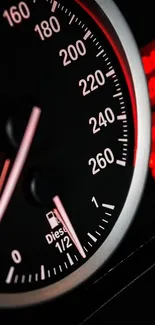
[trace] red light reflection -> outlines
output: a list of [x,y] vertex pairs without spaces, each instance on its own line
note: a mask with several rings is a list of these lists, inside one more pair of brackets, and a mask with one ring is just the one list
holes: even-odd
[[151,172],[153,178],[155,179],[155,110],[154,112],[155,106],[155,40],[148,44],[142,49],[141,50],[142,61],[145,73],[147,78],[148,84],[148,88],[149,92],[150,100],[152,111],[152,140],[151,153],[150,158],[149,165]]
[[152,42],[148,44],[141,50],[142,60],[143,65],[146,76],[147,77],[149,94],[150,96],[150,100],[152,108],[155,107],[155,41],[152,41]]
[[155,112],[152,112],[152,143],[151,152],[149,164],[150,169],[151,169],[152,176],[155,180]]

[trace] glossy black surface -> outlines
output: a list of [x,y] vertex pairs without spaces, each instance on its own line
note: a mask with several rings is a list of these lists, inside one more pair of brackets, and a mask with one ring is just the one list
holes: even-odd
[[[124,320],[124,314],[133,321],[137,316],[139,320],[143,317],[147,316],[148,323],[150,318],[154,317],[154,301],[153,297],[155,288],[154,283],[154,279],[155,273],[154,269],[155,257],[154,253],[155,249],[155,220],[154,216],[155,204],[155,184],[149,171],[148,178],[142,202],[137,213],[135,220],[128,234],[112,259],[94,280],[93,283],[89,283],[87,287],[77,291],[72,295],[64,299],[59,300],[57,304],[49,304],[23,310],[10,312],[1,312],[1,319],[6,320],[13,318],[18,324],[24,319],[33,321],[35,323],[41,319],[42,321],[51,319],[51,315],[57,319],[57,324],[64,322],[71,324],[80,324],[83,322],[88,325],[93,324],[103,324],[104,321],[113,320],[117,321]],[[147,1],[147,4],[139,3],[139,6],[135,7],[135,1],[120,1],[116,1],[122,10],[129,23],[138,43],[139,47],[143,46],[153,39],[155,36],[153,25],[154,25],[154,13],[152,5],[152,1]]]
[[[77,269],[89,259],[103,243],[113,227],[122,209],[128,193],[134,168],[134,139],[135,135],[133,111],[125,78],[116,55],[106,37],[91,18],[77,3],[73,2],[63,7],[63,1],[58,5],[55,13],[51,14],[51,4],[43,0],[35,3],[30,0],[25,3],[30,16],[16,26],[11,27],[9,22],[3,17],[0,38],[1,47],[0,58],[0,70],[3,83],[0,89],[0,104],[4,111],[1,127],[3,137],[2,146],[4,150],[13,161],[16,155],[30,114],[33,106],[41,108],[41,115],[31,150],[0,227],[0,257],[3,261],[3,266],[0,270],[0,292],[24,292],[45,287],[65,277]],[[51,228],[46,217],[47,212],[54,211],[55,206],[53,200],[54,196],[59,196],[84,249],[87,258],[81,257],[61,223]],[[0,14],[4,16],[10,4],[2,0]],[[14,250],[18,251],[22,260],[16,264],[12,257]],[[12,266],[15,270],[11,282],[7,282],[7,275]],[[51,16],[54,21],[54,30],[52,33],[49,21]],[[69,24],[73,13],[78,23]],[[91,31],[93,37],[84,38],[87,30]],[[12,130],[11,135],[5,125],[11,125]],[[102,204],[111,205],[112,209],[104,208]],[[40,271],[43,267],[44,272],[43,279]],[[110,70],[112,75],[105,77]],[[99,55],[102,49],[105,54]],[[32,191],[32,181],[35,187]],[[67,258],[69,252],[71,261]],[[79,45],[79,52],[75,52]],[[81,28],[84,23],[86,28]]]

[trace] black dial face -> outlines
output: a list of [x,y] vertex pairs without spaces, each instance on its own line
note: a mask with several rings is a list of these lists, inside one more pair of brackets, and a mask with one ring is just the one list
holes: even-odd
[[90,16],[79,4],[73,1],[21,1],[1,1],[0,16],[0,71],[1,75],[0,100],[1,113],[0,130],[1,171],[0,186],[1,196],[0,209],[0,293],[24,292],[42,288],[63,279],[76,270],[94,254],[104,242],[119,217],[129,190],[134,170],[134,120],[130,96],[123,70],[115,52],[104,33]]

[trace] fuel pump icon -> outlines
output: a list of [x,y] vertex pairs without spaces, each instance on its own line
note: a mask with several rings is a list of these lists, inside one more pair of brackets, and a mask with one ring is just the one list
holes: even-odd
[[51,229],[55,229],[59,224],[60,223],[56,217],[53,211],[50,211],[50,212],[46,214],[46,217],[50,225]]

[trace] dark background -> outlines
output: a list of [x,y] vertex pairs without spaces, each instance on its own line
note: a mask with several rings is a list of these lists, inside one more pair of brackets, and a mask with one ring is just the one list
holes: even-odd
[[[0,324],[9,321],[15,324],[31,321],[36,324],[39,322],[44,323],[79,324],[101,324],[107,322],[129,322],[130,320],[135,323],[147,318],[147,324],[154,323],[154,299],[155,283],[154,279],[155,275],[155,201],[155,183],[149,170],[145,191],[140,205],[134,221],[125,239],[110,261],[91,281],[67,296],[57,300],[55,303],[50,303],[31,308],[11,311],[0,311]],[[126,18],[134,35],[140,49],[155,38],[155,31],[154,24],[155,16],[153,1],[149,0],[145,2],[132,0],[117,0],[116,2]]]

